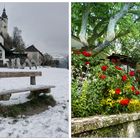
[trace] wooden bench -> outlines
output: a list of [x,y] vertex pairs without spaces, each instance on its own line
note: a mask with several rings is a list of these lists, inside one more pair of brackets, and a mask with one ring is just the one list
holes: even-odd
[[15,72],[11,71],[12,72],[7,71],[9,72],[0,72],[0,78],[7,78],[22,77],[30,77],[30,86],[22,88],[17,88],[8,90],[4,90],[0,91],[0,100],[9,100],[10,97],[12,93],[16,93],[30,91],[30,96],[33,96],[33,98],[35,93],[35,96],[40,94],[38,93],[48,93],[52,90],[50,89],[56,87],[52,85],[36,85],[36,76],[42,76],[42,73],[37,71],[19,71]]

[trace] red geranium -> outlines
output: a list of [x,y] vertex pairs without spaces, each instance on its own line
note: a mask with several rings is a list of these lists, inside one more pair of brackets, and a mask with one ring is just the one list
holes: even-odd
[[140,94],[140,92],[136,90],[135,93],[136,95]]
[[134,76],[135,74],[135,72],[134,71],[130,71],[129,74],[130,76]]
[[122,77],[122,81],[126,81],[127,79],[127,75],[123,75]]
[[120,88],[116,88],[115,92],[116,94],[120,94],[121,91]]
[[140,94],[140,91],[136,90],[135,93],[136,95]]
[[128,98],[120,100],[120,104],[124,106],[127,106],[129,104],[130,100],[131,99],[126,99]]
[[135,89],[134,85],[133,87],[132,85],[131,90],[134,91]]
[[82,54],[87,57],[90,57],[92,54],[90,52],[84,51],[83,50]]
[[118,66],[116,66],[114,67],[118,70],[122,70],[123,69]]
[[89,65],[91,63],[89,62],[85,62],[85,65]]
[[106,75],[100,75],[101,80],[102,79],[105,79],[106,77]]
[[108,67],[108,66],[105,65],[100,68],[104,71],[106,71]]

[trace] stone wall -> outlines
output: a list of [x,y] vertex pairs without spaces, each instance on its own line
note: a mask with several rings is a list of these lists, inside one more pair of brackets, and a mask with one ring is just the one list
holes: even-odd
[[85,118],[73,118],[72,121],[72,137],[87,137],[92,138],[109,137],[119,137],[124,138],[122,137],[131,138],[135,138],[140,137],[140,111],[139,113],[123,114],[114,115],[106,116],[96,116]]

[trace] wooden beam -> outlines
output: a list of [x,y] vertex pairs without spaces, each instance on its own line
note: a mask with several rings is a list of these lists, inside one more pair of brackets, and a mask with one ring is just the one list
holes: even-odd
[[25,71],[21,72],[17,71],[18,72],[0,72],[0,78],[6,78],[19,77],[29,77],[34,76],[32,77],[37,76],[42,76],[42,72],[38,72],[40,71],[36,72],[30,71],[29,73],[28,71],[24,72]]

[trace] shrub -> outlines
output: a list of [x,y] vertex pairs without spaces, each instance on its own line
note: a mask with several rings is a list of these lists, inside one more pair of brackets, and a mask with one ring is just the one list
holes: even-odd
[[[100,61],[95,58],[95,61],[91,54],[87,53],[86,53],[84,51],[84,56],[83,53],[78,53],[72,55],[72,109],[73,117],[81,117],[94,115],[99,114],[114,114],[124,112],[128,112],[139,111],[140,109],[140,93],[138,87],[138,83],[135,78],[135,72],[131,71],[127,74],[125,70],[119,66],[118,66],[111,62],[105,61]],[[85,54],[87,55],[86,57]],[[84,63],[87,62],[89,63]],[[137,107],[134,106],[136,105]]]

